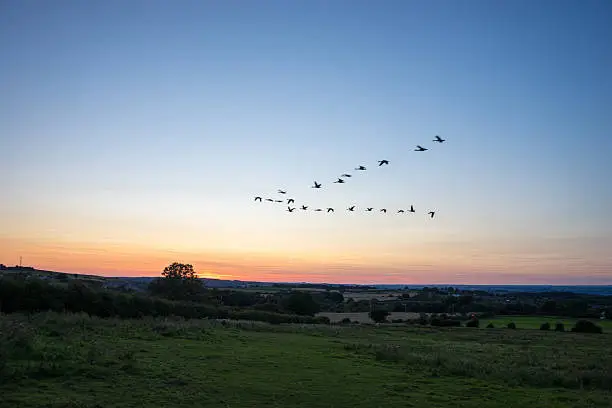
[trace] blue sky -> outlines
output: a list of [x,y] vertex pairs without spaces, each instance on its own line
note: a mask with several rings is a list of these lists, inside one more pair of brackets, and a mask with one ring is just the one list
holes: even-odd
[[[273,268],[288,279],[310,273],[325,280],[413,281],[426,276],[444,281],[501,276],[556,282],[583,275],[586,282],[612,282],[612,182],[612,48],[612,5],[605,1],[431,1],[256,1],[54,1],[4,1],[0,6],[0,173],[0,186],[7,199],[0,202],[3,238],[14,242],[0,257],[11,260],[24,251],[40,266],[74,269],[69,254],[86,245],[101,247],[108,259],[119,256],[109,246],[137,254],[170,253],[151,268],[159,271],[175,252],[213,272],[216,259],[224,259],[219,274],[253,277]],[[414,204],[419,212],[413,218],[341,212],[331,217],[316,213],[287,214],[278,206],[252,203],[253,194],[274,195],[278,187],[311,206],[401,208]],[[361,163],[369,168],[342,186],[329,183]],[[150,273],[117,262],[103,273]],[[84,257],[78,268],[96,271],[97,259]],[[309,188],[314,178],[329,187],[319,191]],[[31,249],[60,244],[65,251]],[[430,142],[437,133],[448,140],[441,145]],[[380,158],[390,159],[389,167],[375,168]],[[416,143],[431,149],[425,153],[413,152]],[[437,211],[434,221],[424,215],[430,208]]]

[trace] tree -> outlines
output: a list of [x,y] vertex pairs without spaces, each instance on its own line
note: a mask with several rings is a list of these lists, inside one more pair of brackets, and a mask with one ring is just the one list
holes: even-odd
[[467,322],[465,326],[468,327],[474,327],[478,328],[479,326],[479,320],[476,318],[472,318]]
[[572,332],[589,333],[603,333],[603,331],[601,327],[588,320],[578,320],[575,325],[576,326],[571,329]]
[[153,294],[165,297],[172,300],[195,300],[203,291],[203,284],[198,278],[191,264],[184,264],[175,262],[164,268],[161,277],[157,278],[150,283],[149,289]]
[[540,309],[542,313],[547,314],[553,315],[557,314],[557,305],[556,301],[552,300],[547,300],[541,307]]
[[546,323],[541,324],[540,329],[541,330],[550,330],[550,324],[548,322],[544,322]]
[[387,317],[390,313],[388,311],[379,309],[375,309],[370,312],[369,311],[369,316],[373,321],[377,323],[381,323],[385,322]]
[[296,291],[283,300],[283,307],[288,311],[290,311],[298,315],[308,315],[313,316],[320,311],[320,307],[318,303],[314,300],[311,294],[303,291]]

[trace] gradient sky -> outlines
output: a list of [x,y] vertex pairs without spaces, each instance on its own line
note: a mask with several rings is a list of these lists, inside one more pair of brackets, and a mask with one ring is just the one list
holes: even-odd
[[[21,254],[24,263],[45,269],[110,275],[157,275],[172,261],[191,263],[202,276],[259,280],[372,283],[507,283],[612,284],[612,3],[606,0],[418,1],[193,1],[129,0],[64,1],[2,0],[0,12],[0,263],[16,264]],[[285,188],[298,203],[337,207],[335,215],[310,212],[289,214],[283,205],[253,203],[254,194],[277,198],[276,188]],[[344,209],[351,204],[396,210],[414,204],[416,215],[349,213]],[[361,163],[369,168],[343,185],[329,183]],[[325,184],[321,191],[309,188],[315,178]],[[430,142],[437,133],[448,140],[441,145]],[[388,158],[390,166],[376,167],[376,160]],[[414,153],[416,143],[431,149]],[[431,208],[438,212],[433,220],[426,217]]]

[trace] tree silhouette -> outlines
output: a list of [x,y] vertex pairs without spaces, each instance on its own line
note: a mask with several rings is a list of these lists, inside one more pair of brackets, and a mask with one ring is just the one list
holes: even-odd
[[306,292],[300,291],[296,291],[283,300],[283,306],[286,310],[299,315],[308,315],[313,316],[320,311],[320,307],[318,303],[314,300],[311,294]]
[[152,281],[149,286],[149,290],[153,294],[165,297],[172,300],[195,300],[203,291],[203,287],[202,283],[198,278],[191,264],[185,264],[174,262],[165,268],[160,277]]
[[381,323],[385,322],[387,318],[390,314],[388,311],[379,309],[374,309],[369,313],[369,317],[375,322],[377,323]]

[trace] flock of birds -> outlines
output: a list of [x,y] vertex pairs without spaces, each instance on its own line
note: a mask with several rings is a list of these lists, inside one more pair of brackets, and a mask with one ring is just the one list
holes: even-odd
[[[261,196],[257,196],[253,199],[257,202],[262,202],[264,201],[276,203],[287,203],[287,212],[293,213],[298,207],[291,207],[291,204],[295,204],[295,199],[291,198],[285,199],[264,198]],[[352,174],[344,173],[333,182],[335,184],[345,184],[346,179],[352,177]],[[335,212],[334,207],[328,207],[324,208],[313,208],[312,211],[319,212]],[[409,209],[401,209],[397,210],[396,214],[407,213],[414,213],[416,212],[412,204]],[[389,165],[389,160],[384,159],[382,160],[378,160],[378,167],[385,165]],[[432,142],[442,143],[447,139],[442,139],[440,136],[436,135]],[[320,189],[324,186],[315,180],[311,188]],[[419,145],[417,145],[414,151],[421,152],[430,150]],[[365,166],[361,165],[353,169],[357,171],[365,171],[368,169]],[[345,209],[350,212],[354,212],[357,206],[353,205]],[[303,211],[307,211],[310,207],[306,205],[302,205],[298,208]],[[276,193],[286,195],[287,191],[279,188]],[[374,207],[366,207],[364,212],[370,212],[374,211]],[[427,215],[433,218],[435,214],[435,211],[428,211]],[[381,208],[380,207],[379,212],[387,214],[387,208]]]

